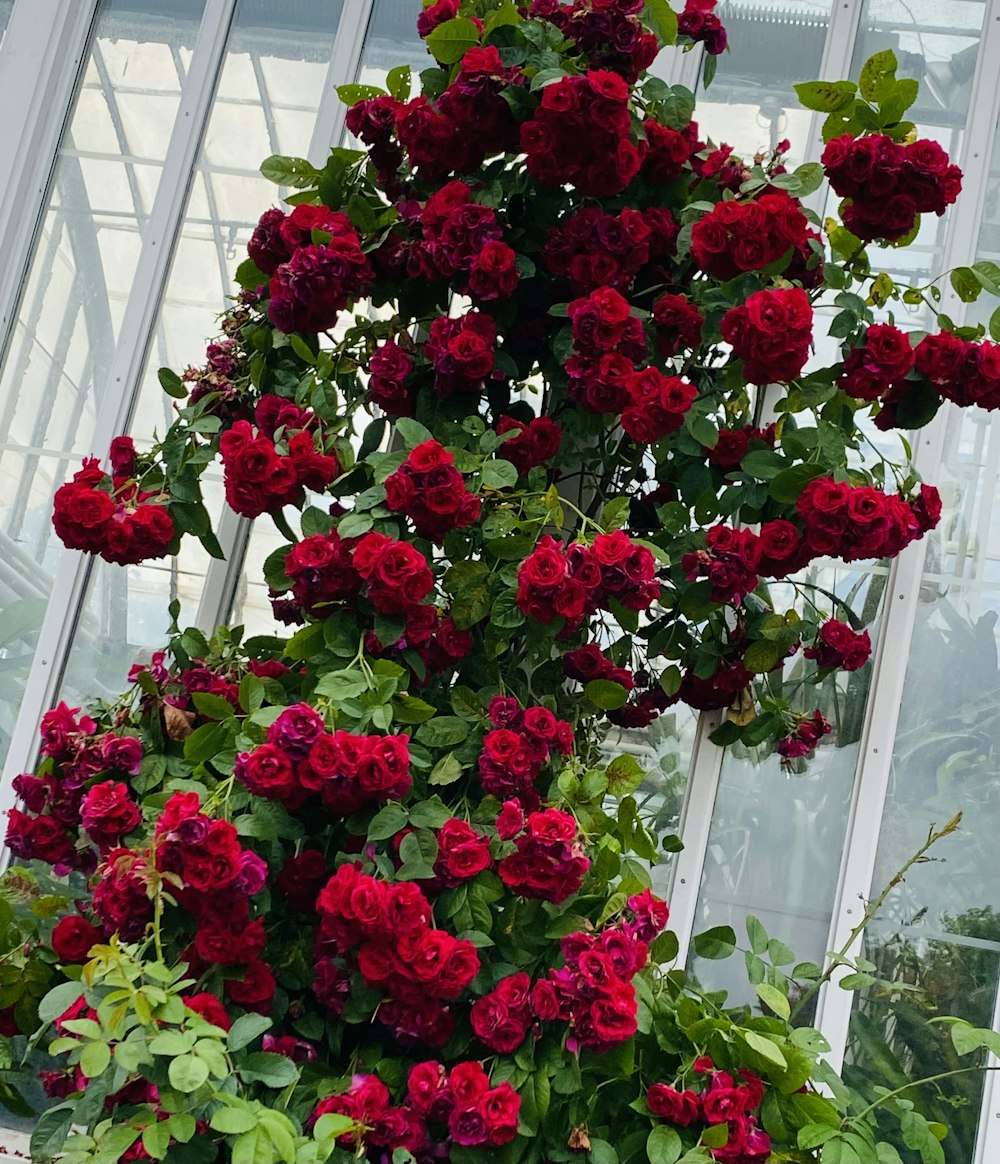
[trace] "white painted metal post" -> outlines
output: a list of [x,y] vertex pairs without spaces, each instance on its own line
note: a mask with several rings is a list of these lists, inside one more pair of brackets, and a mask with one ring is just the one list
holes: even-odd
[[[92,448],[103,456],[113,436],[127,429],[147,353],[149,339],[170,265],[172,248],[187,199],[187,194],[237,0],[207,0],[141,251],[108,379],[98,406]],[[57,566],[49,605],[39,634],[38,645],[16,721],[0,787],[0,816],[13,804],[12,779],[31,764],[36,756],[38,722],[57,691],[66,652],[75,628],[92,563],[88,556],[64,551]]]
[[[333,45],[330,60],[307,154],[313,165],[323,166],[331,147],[343,139],[346,108],[336,92],[338,86],[355,80],[359,72],[363,49],[374,0],[345,0]],[[228,620],[244,567],[253,523],[224,507],[218,523],[217,535],[226,560],[211,560],[207,569],[195,624],[206,631]]]
[[77,86],[78,73],[87,51],[90,30],[99,0],[15,0],[0,52],[0,108],[5,112],[0,121],[0,157],[4,157],[4,180],[0,194],[0,253],[6,257],[0,268],[0,351],[4,348],[16,312],[24,275],[32,249],[62,130]]
[[715,803],[718,790],[725,750],[712,744],[708,736],[720,725],[722,712],[711,712],[701,715],[692,754],[686,790],[678,832],[685,845],[673,864],[672,880],[668,896],[671,927],[678,939],[677,965],[685,966],[695,921]]

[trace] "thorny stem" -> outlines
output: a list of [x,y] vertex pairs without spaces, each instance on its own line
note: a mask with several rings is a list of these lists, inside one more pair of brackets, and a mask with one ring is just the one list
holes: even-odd
[[903,880],[912,867],[927,860],[925,854],[938,841],[956,831],[963,817],[960,811],[940,829],[936,831],[932,826],[924,843],[893,876],[876,898],[868,903],[860,920],[841,947],[833,956],[828,967],[798,1002],[789,1020],[792,1025],[805,1006],[838,968],[846,963],[848,952],[881,908],[889,895]]

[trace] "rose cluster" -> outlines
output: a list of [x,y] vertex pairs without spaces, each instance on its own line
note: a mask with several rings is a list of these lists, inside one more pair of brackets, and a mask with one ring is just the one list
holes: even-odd
[[569,1025],[570,1035],[567,1045],[574,1049],[581,1047],[603,1053],[632,1036],[637,1030],[637,1002],[631,980],[648,962],[648,944],[667,925],[666,905],[647,891],[628,899],[631,918],[626,918],[598,933],[574,933],[560,940],[565,964],[534,984],[531,993],[531,1008],[540,1021],[561,1020]]
[[413,404],[408,382],[413,368],[413,360],[409,353],[394,340],[387,340],[374,350],[368,361],[369,376],[367,398],[369,402],[375,404],[390,416],[412,416]]
[[296,544],[285,556],[285,572],[292,583],[292,592],[297,608],[311,617],[322,618],[329,614],[331,604],[351,601],[364,592],[378,612],[408,616],[420,606],[433,588],[433,575],[423,554],[408,542],[398,541],[379,533],[370,533],[360,538],[342,538],[335,530],[325,535],[313,535]]
[[426,685],[435,676],[449,670],[468,655],[473,645],[473,637],[470,631],[458,628],[449,614],[432,605],[420,605],[406,612],[402,635],[395,641],[385,645],[373,630],[366,633],[365,648],[373,657],[390,657],[410,668],[418,685]]
[[264,213],[247,247],[250,257],[262,272],[270,276],[268,314],[275,327],[286,333],[324,331],[334,326],[341,310],[367,293],[374,275],[357,233],[345,214],[327,207],[304,204],[295,207],[288,216],[275,208]]
[[328,810],[344,817],[372,803],[403,798],[412,785],[407,736],[357,736],[342,730],[328,734],[322,716],[306,703],[285,708],[268,729],[266,741],[250,752],[239,753],[233,773],[255,795],[279,801],[292,811],[301,808],[310,795],[319,794]]
[[714,446],[707,450],[707,459],[713,465],[725,471],[736,470],[755,442],[759,442],[761,448],[774,448],[776,440],[776,426],[772,424],[762,429],[750,426],[734,429],[723,428],[719,430],[718,439]]
[[628,84],[612,71],[591,69],[579,76],[566,76],[543,88],[541,102],[532,117],[522,123],[520,129],[520,149],[525,154],[527,171],[544,185],[556,187],[573,184],[582,196],[611,197],[625,189],[638,172],[642,163],[642,152],[632,140]]
[[474,310],[456,318],[440,316],[433,321],[423,350],[435,373],[435,391],[444,398],[459,394],[480,394],[486,377],[490,375],[494,367],[497,332],[496,323],[490,315]]
[[742,362],[747,379],[757,385],[793,380],[799,375],[807,360],[812,339],[813,310],[806,292],[800,288],[755,291],[741,304],[728,310],[721,319],[720,328],[723,339],[732,345],[734,353]]
[[793,760],[811,755],[819,741],[826,735],[832,732],[832,726],[825,718],[818,708],[809,716],[803,716],[777,745],[777,752],[785,760]]
[[497,696],[490,702],[489,715],[495,728],[485,734],[479,764],[479,778],[484,792],[501,800],[516,798],[529,807],[537,807],[540,799],[536,784],[539,773],[554,751],[567,756],[573,749],[573,731],[568,721],[558,720],[548,708],[537,706],[522,709],[515,698]]
[[502,416],[497,423],[496,430],[498,434],[515,433],[502,444],[501,455],[515,465],[520,474],[525,474],[532,468],[543,464],[558,454],[562,440],[562,431],[559,425],[547,416],[540,416],[524,422],[511,416]]
[[586,297],[575,300],[567,306],[574,344],[574,355],[567,361],[568,395],[586,411],[594,414],[620,413],[631,401],[627,383],[636,372],[635,364],[648,356],[648,347],[642,321],[632,313],[628,301],[612,288],[600,288]]
[[686,296],[669,293],[661,296],[653,303],[652,320],[655,331],[657,352],[661,357],[670,358],[685,350],[697,349],[701,342],[704,318],[699,309]]
[[762,1164],[771,1158],[771,1141],[767,1133],[759,1127],[753,1114],[763,1101],[764,1091],[762,1080],[749,1069],[740,1069],[741,1083],[737,1083],[732,1074],[716,1068],[710,1059],[704,1057],[695,1061],[694,1069],[700,1075],[709,1075],[709,1085],[698,1092],[691,1089],[681,1091],[665,1083],[656,1083],[647,1088],[646,1101],[651,1114],[675,1126],[686,1127],[699,1123],[710,1125],[726,1124],[729,1132],[725,1146],[711,1150],[713,1158],[723,1164]]
[[651,64],[658,52],[657,40],[640,21],[643,6],[641,0],[613,0],[596,6],[591,0],[573,0],[568,5],[556,0],[533,0],[530,10],[532,18],[546,20],[555,25],[585,53],[591,66],[614,71],[630,82],[635,81],[641,72]]
[[452,281],[461,291],[482,302],[497,302],[509,299],[517,288],[520,276],[516,264],[516,254],[508,244],[502,241],[503,229],[493,209],[473,201],[473,191],[465,181],[457,180],[446,184],[429,197],[420,212],[422,239],[412,246],[407,257],[409,278],[446,279]]
[[915,352],[909,341],[907,334],[891,324],[876,324],[867,328],[863,345],[850,348],[845,359],[843,372],[837,386],[853,398],[871,401],[887,396],[904,387],[904,382],[915,362]]
[[466,821],[459,818],[451,818],[445,822],[437,832],[438,851],[434,864],[435,880],[441,888],[454,888],[493,866],[493,860],[489,838],[475,829]]
[[613,599],[632,610],[645,610],[659,597],[660,587],[655,578],[655,560],[650,550],[635,544],[620,530],[613,533],[597,535],[592,546],[577,542],[567,547],[548,536],[542,538],[533,552],[523,562],[518,573],[517,604],[525,615],[547,625],[559,617],[565,619],[568,627],[577,627],[586,616],[604,607]]
[[624,382],[629,402],[622,411],[621,424],[626,433],[638,443],[651,444],[682,427],[685,415],[698,395],[697,387],[680,377],[663,375],[655,366],[633,372]]
[[985,340],[975,342],[963,340],[953,334],[946,332],[924,337],[914,351],[914,360],[917,373],[932,384],[941,395],[963,407],[975,405],[987,410],[1000,409],[1000,344]]
[[823,476],[809,483],[796,501],[796,509],[805,526],[804,544],[812,556],[829,555],[838,557],[847,562],[896,555],[911,542],[918,539],[935,526],[940,512],[940,501],[935,487],[922,485],[918,499],[911,503],[894,494],[887,494],[868,486],[852,486]]
[[[479,971],[479,959],[474,945],[431,926],[431,905],[413,882],[387,883],[364,874],[355,865],[342,865],[318,894],[316,905],[321,920],[316,939],[318,982],[333,959],[340,958],[359,973],[366,986],[384,991],[392,1001],[379,1006],[378,1018],[406,1043],[423,1041],[434,1047],[446,1044],[454,1028],[454,1019],[444,1002],[459,997]],[[316,990],[322,1001],[323,984]]]
[[880,133],[857,138],[846,135],[827,141],[821,160],[831,186],[838,195],[849,200],[841,212],[844,224],[858,239],[896,241],[911,233],[920,213],[943,214],[947,206],[954,203],[961,189],[962,173],[936,141],[919,139],[903,145]]
[[[567,281],[574,296],[586,296],[601,287],[610,287],[626,294],[639,271],[650,260],[652,231],[643,213],[628,206],[616,215],[597,207],[583,207],[550,228],[542,254],[542,262],[549,273]],[[684,147],[683,161],[687,159],[687,147],[679,133]]]
[[513,836],[515,850],[499,862],[498,871],[500,878],[511,892],[525,898],[540,899],[558,904],[579,891],[591,863],[585,852],[576,821],[572,814],[553,808],[529,813],[521,830]]
[[[76,472],[71,481],[61,486],[54,495],[53,526],[57,535],[67,548],[97,554],[107,561],[120,565],[129,565],[164,556],[175,538],[174,523],[160,495],[141,490],[129,473],[108,475],[101,469],[97,458],[85,458],[81,469]],[[120,437],[115,441],[131,443],[130,438]]]
[[719,55],[725,51],[728,41],[726,30],[714,12],[717,0],[686,0],[685,7],[678,19],[678,31],[680,35],[688,37],[695,43],[703,43],[708,54]]
[[743,273],[770,267],[784,256],[807,255],[810,237],[818,237],[808,229],[808,222],[799,204],[784,191],[765,193],[755,201],[722,200],[693,224],[691,242],[691,255],[702,271],[723,281],[731,280]]
[[482,1064],[476,1061],[461,1061],[447,1071],[436,1061],[417,1063],[409,1073],[407,1089],[408,1103],[433,1128],[439,1124],[441,1139],[446,1135],[453,1143],[466,1147],[485,1146],[500,1147],[516,1137],[521,1098],[506,1081],[493,1088]]
[[[457,75],[435,101],[422,94],[397,105],[394,112],[394,130],[400,146],[404,149],[411,167],[416,169],[421,180],[428,182],[439,181],[450,173],[467,174],[479,168],[487,157],[497,153],[517,152],[518,126],[511,109],[502,94],[510,86],[524,86],[525,80],[519,67],[505,68],[495,46],[474,46],[464,53]],[[381,149],[386,150],[384,135],[380,140]]]
[[255,413],[257,433],[249,421],[239,420],[221,435],[219,444],[224,468],[224,482],[227,502],[235,512],[250,518],[278,511],[286,505],[302,503],[306,488],[320,492],[337,477],[340,471],[336,456],[317,449],[317,419],[314,414],[278,396],[264,395],[258,404]]
[[819,629],[815,643],[803,651],[805,657],[814,659],[821,670],[833,670],[856,671],[866,663],[871,653],[871,642],[868,630],[859,633],[855,632],[845,623],[836,619],[828,619]]
[[413,522],[416,534],[440,544],[449,530],[469,526],[479,519],[481,500],[466,489],[463,476],[454,466],[454,455],[432,438],[411,449],[405,463],[385,481],[386,503],[391,510],[404,513]]
[[[41,722],[42,754],[50,761],[39,774],[24,773],[15,778],[13,786],[26,811],[10,809],[5,842],[14,855],[26,860],[39,859],[56,867],[58,871],[94,868],[94,850],[77,845],[81,824],[91,840],[105,853],[139,825],[142,817],[125,781],[138,774],[144,751],[139,738],[110,732],[98,734],[95,720],[62,703],[44,714]],[[97,783],[95,778],[102,774],[117,777]]]

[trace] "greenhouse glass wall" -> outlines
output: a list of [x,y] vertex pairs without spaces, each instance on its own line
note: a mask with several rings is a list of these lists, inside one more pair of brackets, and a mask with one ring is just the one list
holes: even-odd
[[[0,200],[0,581],[0,811],[12,805],[11,780],[34,761],[39,716],[57,699],[79,702],[120,691],[131,664],[162,644],[170,600],[179,601],[182,622],[242,624],[258,633],[275,630],[259,567],[280,536],[223,511],[220,475],[210,487],[224,563],[187,544],[177,559],[122,568],[63,551],[50,526],[53,495],[85,455],[101,454],[118,431],[147,442],[170,422],[170,403],[157,386],[157,368],[198,363],[257,217],[281,195],[256,169],[269,153],[300,155],[320,164],[345,131],[337,84],[379,81],[397,64],[426,64],[414,27],[420,0],[0,0],[0,138],[7,176]],[[641,757],[648,775],[642,790],[664,834],[680,832],[685,848],[655,871],[689,964],[705,985],[748,1003],[755,997],[741,963],[688,959],[690,934],[756,916],[804,962],[845,943],[871,897],[937,825],[961,809],[964,824],[895,890],[865,940],[865,954],[885,977],[925,990],[934,1007],[918,1009],[907,990],[888,996],[828,987],[816,1014],[836,1064],[893,1086],[894,1073],[931,1074],[942,1043],[926,1043],[927,1017],[957,1014],[978,1025],[1000,1025],[1000,893],[995,844],[1000,825],[1000,418],[947,405],[912,444],[918,470],[941,487],[946,511],[934,535],[909,547],[893,565],[825,563],[774,596],[791,606],[799,586],[817,587],[852,605],[878,642],[871,664],[842,680],[834,739],[800,775],[744,750],[723,753],[707,740],[718,716],[665,715],[652,730],[609,742]],[[789,138],[795,162],[819,153],[819,119],[795,105],[795,82],[855,75],[872,52],[892,47],[903,74],[922,81],[915,121],[963,166],[966,185],[955,214],[926,218],[914,247],[879,256],[885,268],[918,283],[945,269],[1000,256],[1000,0],[728,0],[718,9],[732,44],[697,107],[702,132],[748,156]],[[1000,1161],[1000,1077],[993,1073],[946,1089],[940,1099],[962,1145],[962,1164]],[[699,55],[666,52],[655,67],[667,81],[698,87]],[[948,290],[942,307],[959,323],[977,312]],[[914,307],[904,326],[920,329],[926,321]],[[893,1053],[873,1056],[877,1033]]]

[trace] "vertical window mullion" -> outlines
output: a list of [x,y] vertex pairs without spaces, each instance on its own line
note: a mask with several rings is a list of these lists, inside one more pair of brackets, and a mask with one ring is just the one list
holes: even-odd
[[[133,410],[155,319],[170,265],[171,251],[184,211],[193,168],[213,98],[228,33],[238,0],[207,0],[137,266],[110,369],[99,404],[93,438],[93,450],[103,458],[113,436],[127,428]],[[12,779],[35,761],[39,720],[53,699],[61,678],[63,661],[77,621],[92,563],[91,556],[64,550],[56,568],[49,604],[45,615],[0,784],[0,814],[13,805]]]
[[23,282],[51,178],[58,144],[73,100],[99,0],[15,0],[0,52],[0,107],[5,111],[0,123],[0,154],[5,160],[5,176],[0,198],[0,251],[6,258],[0,269],[0,351],[5,348],[22,292]]
[[[359,71],[374,0],[345,0],[332,50],[322,97],[315,120],[307,157],[316,166],[324,166],[332,146],[340,142],[344,134],[346,107],[337,94],[337,86],[356,80]],[[237,590],[243,579],[253,522],[237,515],[226,505],[221,515],[217,535],[226,557],[225,561],[213,560],[208,565],[195,625],[207,630],[226,621],[234,607]]]

